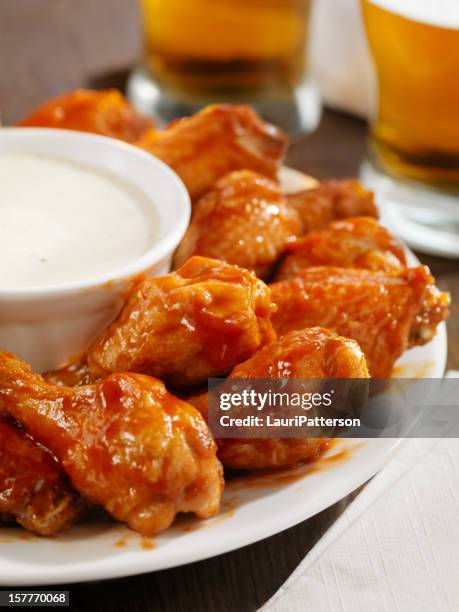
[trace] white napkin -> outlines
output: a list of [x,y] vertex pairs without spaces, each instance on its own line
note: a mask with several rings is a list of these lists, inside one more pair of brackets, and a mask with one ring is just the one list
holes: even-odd
[[311,17],[311,32],[310,59],[312,76],[318,87],[325,103],[330,106],[366,117],[369,111],[370,102],[374,87],[374,74],[363,26],[360,10],[360,0],[315,0]]
[[[444,611],[459,610],[459,439],[411,439],[403,442],[394,458],[368,485],[312,550],[276,594],[263,606],[263,611],[276,612],[333,611],[358,612],[395,610],[405,612]],[[447,376],[459,376],[458,372],[450,372]]]

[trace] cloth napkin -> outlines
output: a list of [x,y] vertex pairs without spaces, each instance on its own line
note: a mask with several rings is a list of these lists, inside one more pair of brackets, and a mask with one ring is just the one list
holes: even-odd
[[325,103],[332,107],[362,116],[367,118],[375,86],[373,66],[364,31],[360,8],[360,0],[317,0],[313,5],[311,20],[310,65],[311,73]]
[[[459,439],[445,438],[441,439],[415,439],[405,440],[392,460],[368,485],[311,551],[286,582],[263,608],[263,612],[343,611],[356,612],[365,611],[438,612],[459,610]],[[459,377],[459,372],[449,372],[448,376]]]

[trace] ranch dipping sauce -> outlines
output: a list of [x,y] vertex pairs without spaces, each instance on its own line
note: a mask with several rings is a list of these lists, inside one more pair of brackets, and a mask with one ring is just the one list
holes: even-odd
[[60,158],[24,152],[0,154],[0,289],[46,287],[93,279],[104,274],[115,271],[139,258],[154,244],[156,219],[151,201],[139,188],[111,173],[86,165]]

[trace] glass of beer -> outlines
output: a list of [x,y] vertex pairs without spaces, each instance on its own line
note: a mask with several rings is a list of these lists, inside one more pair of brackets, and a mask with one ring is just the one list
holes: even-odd
[[[292,101],[305,94],[305,70],[310,0],[142,0],[146,49],[144,66],[132,76],[129,89],[133,100],[165,122],[178,115],[190,113],[211,102],[247,102],[253,104],[262,114],[285,125],[296,121],[303,124],[305,117],[291,117]],[[304,104],[294,104],[298,113],[304,113]]]
[[376,82],[373,115],[370,119],[369,159],[362,168],[362,178],[378,192],[386,221],[398,231],[399,235],[416,248],[439,255],[459,257],[459,3],[454,0],[361,0],[362,11],[369,47],[374,61]]

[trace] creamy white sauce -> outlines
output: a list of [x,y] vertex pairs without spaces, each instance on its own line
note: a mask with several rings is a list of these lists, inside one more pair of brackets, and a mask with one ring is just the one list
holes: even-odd
[[108,172],[70,161],[24,152],[0,154],[0,288],[43,287],[90,279],[118,269],[142,256],[153,244],[156,221],[152,205],[147,196],[134,185]]

